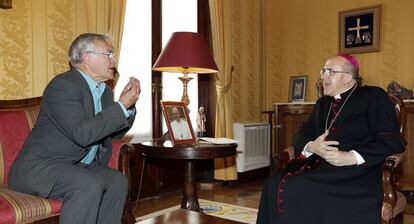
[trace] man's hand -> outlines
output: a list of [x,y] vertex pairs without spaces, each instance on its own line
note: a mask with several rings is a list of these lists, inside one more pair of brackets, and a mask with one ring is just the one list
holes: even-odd
[[314,141],[310,142],[307,148],[305,149],[309,152],[314,153],[318,155],[323,158],[324,158],[324,156],[328,150],[338,150],[338,148],[334,146],[340,145],[339,144],[339,142],[335,141],[325,141],[325,139],[329,133],[330,132],[326,131],[316,139]]
[[355,165],[357,164],[357,160],[355,156],[352,152],[340,151],[337,149],[335,150],[327,150],[324,157],[325,160],[332,165],[337,166],[344,166]]
[[133,105],[135,104],[139,97],[140,92],[141,92],[139,80],[133,77],[130,77],[130,79],[128,83],[124,88],[120,96],[119,101],[128,109]]
[[326,138],[329,133],[330,132],[326,131],[324,133],[315,140],[308,145],[307,150],[308,151],[314,153],[318,155],[324,159],[329,163],[332,165],[337,166],[344,166],[353,165],[357,164],[357,160],[355,156],[352,152],[341,151],[335,146],[339,145],[339,141],[325,141]]

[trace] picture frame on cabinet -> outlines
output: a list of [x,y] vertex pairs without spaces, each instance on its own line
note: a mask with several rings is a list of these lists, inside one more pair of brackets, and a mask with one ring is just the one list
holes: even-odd
[[301,102],[305,101],[306,94],[306,90],[307,80],[308,76],[304,75],[300,76],[292,76],[290,77],[289,92],[289,102]]

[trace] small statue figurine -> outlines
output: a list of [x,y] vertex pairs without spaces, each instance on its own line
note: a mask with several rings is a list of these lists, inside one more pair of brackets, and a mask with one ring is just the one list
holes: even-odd
[[388,93],[399,97],[402,99],[409,99],[413,98],[413,92],[410,90],[400,85],[395,81],[392,81],[387,87],[387,89]]
[[196,132],[197,130],[197,137],[204,137],[206,130],[205,126],[206,120],[206,116],[204,112],[204,108],[205,107],[201,106],[198,111],[196,119],[197,127]]
[[323,80],[322,79],[318,79],[315,85],[317,92],[318,98],[322,97],[323,96],[324,96],[323,92],[324,92],[323,84]]

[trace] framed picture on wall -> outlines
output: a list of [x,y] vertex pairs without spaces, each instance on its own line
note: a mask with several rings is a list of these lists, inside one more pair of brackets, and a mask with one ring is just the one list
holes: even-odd
[[292,76],[290,77],[289,94],[289,102],[305,101],[306,91],[307,80],[307,76]]
[[184,102],[180,101],[161,101],[162,108],[168,130],[169,136],[173,145],[180,144],[196,144],[196,138],[192,127],[187,108]]
[[379,51],[380,47],[380,19],[381,5],[375,5],[373,6],[355,9],[345,10],[339,12],[339,53],[359,53],[372,52]]
[[5,9],[11,9],[12,7],[12,0],[0,0],[0,8]]

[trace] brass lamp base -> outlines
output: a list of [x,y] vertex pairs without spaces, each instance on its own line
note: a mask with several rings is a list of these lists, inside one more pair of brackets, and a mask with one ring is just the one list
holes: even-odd
[[188,106],[190,102],[188,95],[188,86],[189,80],[190,82],[193,78],[192,77],[188,77],[187,74],[188,73],[183,73],[183,75],[182,77],[178,77],[178,79],[180,79],[182,81],[183,85],[183,92],[181,100],[182,101],[187,105],[185,106]]

